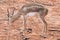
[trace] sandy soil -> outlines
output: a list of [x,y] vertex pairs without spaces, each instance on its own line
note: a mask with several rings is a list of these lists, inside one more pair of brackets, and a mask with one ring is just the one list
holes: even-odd
[[[47,38],[44,38],[40,36],[42,31],[42,27],[44,26],[42,22],[41,18],[40,18],[38,13],[35,13],[31,15],[31,13],[27,15],[25,16],[27,16],[25,26],[27,29],[31,29],[31,33],[27,32],[29,30],[25,30],[24,33],[25,37],[29,38],[24,40],[60,40],[60,0],[0,0],[0,40],[22,40],[22,36],[21,35],[23,34],[19,33],[22,31],[21,28],[22,30],[24,25],[23,22],[24,21],[23,18],[22,14],[21,17],[20,17],[15,21],[13,23],[12,22],[10,26],[8,23],[9,23],[8,20],[8,15],[7,17],[8,14],[7,9],[12,7],[16,8],[15,13],[14,11],[15,15],[21,7],[26,4],[32,3],[32,2],[36,3],[36,2],[41,4],[46,8],[48,9],[48,13],[45,17],[45,19],[47,22],[47,35],[48,33]],[[10,15],[12,11],[10,9],[9,13],[10,11]]]

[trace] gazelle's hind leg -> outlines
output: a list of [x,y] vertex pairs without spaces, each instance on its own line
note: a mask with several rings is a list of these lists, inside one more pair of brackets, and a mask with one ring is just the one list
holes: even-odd
[[41,15],[40,17],[41,19],[44,24],[42,31],[42,35],[40,36],[45,37],[47,36],[47,24],[45,20]]
[[47,9],[43,9],[45,10],[41,12],[42,11],[38,12],[41,14],[39,14],[41,19],[44,24],[42,31],[42,35],[41,36],[45,38],[46,38],[47,34],[47,23],[44,18],[47,14],[48,10]]

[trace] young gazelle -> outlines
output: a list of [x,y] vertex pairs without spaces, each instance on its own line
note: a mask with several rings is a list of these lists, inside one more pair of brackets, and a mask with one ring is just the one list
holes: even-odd
[[44,24],[43,31],[41,32],[43,32],[41,36],[46,37],[47,28],[47,24],[44,18],[47,14],[48,10],[49,9],[44,8],[42,5],[38,4],[26,4],[25,6],[24,4],[17,14],[12,16],[11,21],[12,22],[16,20],[16,19],[20,17],[21,14],[22,16],[23,14],[25,23],[26,21],[25,15],[26,15],[30,12],[38,12],[41,19]]

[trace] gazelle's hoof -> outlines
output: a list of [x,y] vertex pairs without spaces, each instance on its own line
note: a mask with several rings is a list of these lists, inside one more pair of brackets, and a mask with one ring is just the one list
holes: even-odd
[[42,36],[40,37],[47,38],[47,35],[39,35]]

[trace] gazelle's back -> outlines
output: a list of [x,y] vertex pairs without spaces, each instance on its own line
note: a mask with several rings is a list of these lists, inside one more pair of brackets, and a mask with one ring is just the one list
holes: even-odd
[[22,8],[22,10],[24,13],[33,12],[38,12],[44,10],[44,7],[42,5],[36,4],[26,4],[28,5],[24,5]]

